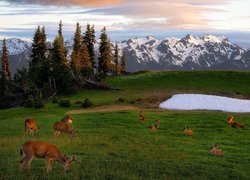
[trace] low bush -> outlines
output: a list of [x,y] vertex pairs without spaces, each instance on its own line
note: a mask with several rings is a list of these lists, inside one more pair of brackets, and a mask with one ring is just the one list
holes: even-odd
[[64,99],[63,99],[59,101],[59,105],[62,107],[70,107],[71,105],[71,104],[70,100]]
[[83,101],[82,106],[84,108],[88,108],[93,106],[93,102],[87,98]]

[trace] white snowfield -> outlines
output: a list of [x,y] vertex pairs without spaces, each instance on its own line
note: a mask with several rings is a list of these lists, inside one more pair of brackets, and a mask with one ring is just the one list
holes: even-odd
[[250,112],[250,100],[244,100],[213,95],[193,94],[178,94],[171,97],[171,98],[164,102],[160,104],[160,108],[172,110],[218,110],[226,112],[238,112],[243,113]]

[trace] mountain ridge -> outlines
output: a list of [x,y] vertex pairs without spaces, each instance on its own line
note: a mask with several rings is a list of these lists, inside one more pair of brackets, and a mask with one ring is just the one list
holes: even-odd
[[[229,39],[224,36],[216,36],[208,34],[203,36],[196,36],[189,34],[182,38],[171,37],[161,40],[158,39],[153,36],[138,37],[118,42],[119,49],[125,51],[127,55],[127,69],[132,72],[142,70],[194,70],[217,69],[246,70],[250,70],[250,51],[230,42]],[[28,64],[31,51],[32,43],[19,38],[7,39],[7,47],[9,51],[12,72],[15,72],[15,69],[19,69]],[[69,58],[72,51],[73,39],[65,41],[65,45],[69,52],[68,56]],[[111,47],[114,48],[116,42],[111,42]],[[95,47],[98,56],[98,42]],[[2,42],[0,39],[0,46],[2,46]],[[48,44],[52,44],[49,41]]]

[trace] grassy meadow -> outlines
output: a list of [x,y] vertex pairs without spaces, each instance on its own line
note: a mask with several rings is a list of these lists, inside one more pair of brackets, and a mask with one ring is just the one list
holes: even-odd
[[[68,108],[63,108],[49,102],[41,109],[17,108],[5,110],[0,110],[0,179],[249,179],[250,175],[250,113],[239,114],[233,113],[235,120],[241,122],[247,126],[243,129],[234,129],[227,124],[226,120],[230,113],[215,111],[170,111],[158,109],[158,104],[176,93],[199,93],[221,95],[245,99],[250,99],[250,72],[215,71],[171,72],[154,72],[137,73],[121,77],[112,77],[105,79],[105,82],[121,90],[104,90],[84,89],[77,94],[61,97],[72,101],[72,106]],[[20,146],[26,141],[31,139],[48,141],[57,145],[64,154],[77,156],[79,163],[74,163],[70,172],[64,173],[60,164],[54,162],[52,172],[47,174],[45,168],[45,159],[33,159],[31,166],[31,174],[26,173],[25,167],[21,173],[18,172],[18,165],[21,158],[19,151]],[[67,114],[73,117],[73,125],[79,136],[73,139],[65,134],[56,138],[53,134],[52,124]],[[32,137],[23,138],[24,120],[31,117],[36,118],[40,132]],[[216,142],[224,152],[224,157],[216,157],[209,154],[209,147]],[[74,102],[88,98],[96,105],[87,109],[83,109],[80,104]],[[153,124],[156,119],[161,119],[160,128],[155,132],[151,132],[148,126]],[[185,136],[181,131],[186,125],[195,132],[192,137]],[[143,111],[147,121],[143,122],[138,120],[139,109]],[[124,98],[125,102],[118,102],[119,98]]]

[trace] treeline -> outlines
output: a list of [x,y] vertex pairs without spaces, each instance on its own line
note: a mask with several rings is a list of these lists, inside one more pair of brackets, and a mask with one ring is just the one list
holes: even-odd
[[94,25],[87,24],[86,29],[84,33],[81,32],[81,27],[79,23],[77,23],[73,41],[73,50],[70,56],[64,44],[63,29],[63,25],[61,21],[59,24],[58,34],[55,38],[52,44],[52,47],[48,47],[45,27],[38,26],[33,37],[32,51],[28,67],[17,71],[12,78],[10,70],[8,52],[5,38],[3,41],[1,65],[2,63],[0,85],[0,109],[21,106],[34,106],[38,108],[43,106],[43,101],[57,94],[73,93],[86,85],[84,80],[99,81],[109,75],[122,75],[126,73],[126,56],[124,51],[120,57],[120,51],[117,43],[113,50],[105,27],[101,31],[98,57],[94,48],[97,43],[95,32]]

